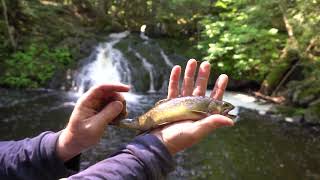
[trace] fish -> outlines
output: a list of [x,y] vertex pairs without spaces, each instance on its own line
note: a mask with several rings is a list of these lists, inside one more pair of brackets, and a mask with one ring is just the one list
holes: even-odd
[[228,112],[235,108],[233,105],[225,101],[215,100],[209,97],[201,96],[188,96],[182,97],[161,100],[156,103],[154,107],[147,111],[147,112],[136,118],[130,119],[121,119],[112,124],[124,128],[134,129],[143,132],[156,128],[160,126],[179,121],[188,120],[192,120],[194,121],[202,119],[209,116],[213,114],[219,114],[227,116],[232,119],[236,116],[232,115],[229,115]]

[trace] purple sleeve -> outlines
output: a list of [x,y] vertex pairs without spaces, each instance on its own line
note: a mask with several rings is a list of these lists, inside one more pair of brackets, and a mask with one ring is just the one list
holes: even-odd
[[8,141],[0,142],[0,179],[34,179],[32,180],[41,179],[57,179],[61,177],[65,177],[71,175],[72,171],[67,169],[63,162],[58,158],[55,150],[57,140],[59,136],[59,133],[45,132],[34,138],[28,138],[23,140],[17,141]]
[[110,179],[114,180],[123,179],[163,179],[170,172],[174,169],[174,161],[172,157],[164,145],[159,141],[157,137],[147,134],[136,138],[130,143],[107,159],[104,160],[73,176],[69,177],[69,179],[81,179],[79,178],[88,179]]

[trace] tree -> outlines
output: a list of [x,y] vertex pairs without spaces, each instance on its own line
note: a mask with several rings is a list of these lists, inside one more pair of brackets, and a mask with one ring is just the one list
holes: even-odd
[[12,48],[15,50],[17,45],[16,44],[14,36],[14,31],[15,31],[14,27],[10,25],[8,17],[7,8],[7,6],[5,0],[1,0],[2,4],[3,12],[4,20],[6,25],[9,38]]

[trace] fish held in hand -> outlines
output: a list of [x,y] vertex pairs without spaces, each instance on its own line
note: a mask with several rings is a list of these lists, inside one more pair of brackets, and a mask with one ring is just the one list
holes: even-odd
[[209,97],[193,96],[189,96],[187,97],[182,97],[171,99],[165,99],[160,101],[156,103],[154,107],[142,115],[136,118],[132,119],[122,119],[114,122],[114,126],[115,125],[126,128],[135,129],[142,131],[146,131],[157,127],[162,125],[167,124],[174,122],[186,120],[197,120],[202,119],[213,114],[219,114],[224,115],[233,119],[235,116],[227,114],[235,107],[233,105],[227,102],[223,101],[215,100]]

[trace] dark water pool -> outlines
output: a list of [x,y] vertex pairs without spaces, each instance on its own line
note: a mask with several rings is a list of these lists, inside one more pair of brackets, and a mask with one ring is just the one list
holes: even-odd
[[[320,179],[320,140],[319,133],[313,131],[308,128],[296,125],[268,121],[256,115],[250,115],[242,112],[240,120],[236,126],[218,130],[200,143],[192,148],[180,153],[176,156],[177,166],[176,171],[170,174],[169,179],[284,179],[292,180],[299,179]],[[0,140],[18,139],[35,136],[41,132],[49,130],[53,131],[57,131],[63,128],[66,124],[75,102],[77,98],[74,94],[56,91],[41,90],[37,91],[16,91],[0,90]],[[82,154],[81,168],[83,169],[107,157],[107,155],[117,150],[120,145],[129,141],[134,137],[135,133],[130,131],[113,127],[107,127],[107,132],[98,145]],[[162,94],[142,95],[131,95],[125,96],[129,101],[128,103],[129,113],[132,117],[138,115],[153,105],[155,101],[164,97]]]

